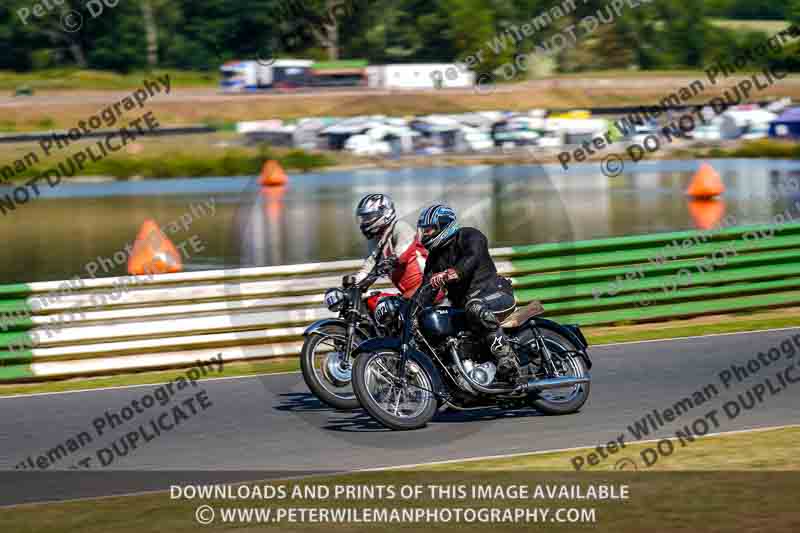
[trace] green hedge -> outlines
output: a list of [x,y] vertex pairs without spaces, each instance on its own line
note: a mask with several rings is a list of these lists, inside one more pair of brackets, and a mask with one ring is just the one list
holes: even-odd
[[706,155],[715,158],[764,158],[787,159],[800,159],[800,143],[796,142],[767,139],[760,140],[746,141],[741,145],[731,149],[721,149],[717,148],[709,150]]
[[[239,149],[229,149],[220,153],[202,154],[204,153],[190,154],[180,152],[161,154],[157,156],[132,156],[120,154],[111,155],[97,162],[87,164],[79,174],[84,176],[93,175],[110,176],[122,179],[138,176],[149,178],[201,177],[222,176],[243,176],[259,174],[265,161],[269,159],[275,159],[288,171],[297,171],[306,172],[335,165],[336,161],[323,154],[312,153],[302,150],[293,150],[283,153],[274,153],[267,148],[263,148],[257,154]],[[15,176],[15,181],[25,181],[42,174],[49,166],[30,167],[25,172]],[[53,160],[50,165],[57,165],[59,161]]]

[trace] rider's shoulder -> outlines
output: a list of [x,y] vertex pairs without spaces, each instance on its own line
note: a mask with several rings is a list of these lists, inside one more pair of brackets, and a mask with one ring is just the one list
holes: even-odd
[[461,239],[465,239],[486,238],[482,231],[476,228],[472,227],[461,227],[456,233],[457,237]]

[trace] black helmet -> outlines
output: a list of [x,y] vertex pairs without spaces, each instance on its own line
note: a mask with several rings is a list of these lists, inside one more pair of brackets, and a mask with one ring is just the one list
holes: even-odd
[[365,237],[371,239],[380,235],[389,226],[396,221],[396,213],[394,204],[388,196],[381,194],[370,194],[361,199],[356,209],[355,213],[361,230]]
[[417,224],[419,241],[427,250],[432,250],[445,244],[455,235],[459,228],[454,210],[446,205],[441,204],[437,204],[424,209],[421,213]]

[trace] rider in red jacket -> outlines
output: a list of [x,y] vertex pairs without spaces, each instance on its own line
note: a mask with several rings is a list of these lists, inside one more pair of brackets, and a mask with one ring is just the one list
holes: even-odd
[[[393,261],[394,266],[389,276],[394,285],[405,299],[411,298],[421,284],[428,252],[418,241],[415,229],[403,220],[398,220],[395,208],[391,199],[383,194],[370,194],[361,199],[356,209],[356,215],[361,231],[368,240],[369,254],[362,267],[353,277],[352,282],[360,283],[368,277],[377,263],[388,260]],[[369,309],[374,312],[379,301],[391,293],[379,293],[368,300]]]

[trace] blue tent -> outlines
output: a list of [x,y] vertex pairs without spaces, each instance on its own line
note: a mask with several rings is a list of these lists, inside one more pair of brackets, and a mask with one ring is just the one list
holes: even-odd
[[800,106],[788,109],[770,124],[769,135],[772,138],[785,138],[800,139]]

